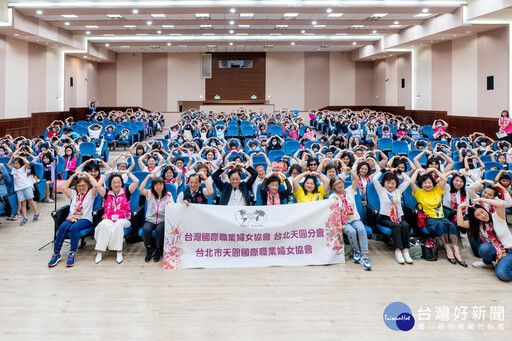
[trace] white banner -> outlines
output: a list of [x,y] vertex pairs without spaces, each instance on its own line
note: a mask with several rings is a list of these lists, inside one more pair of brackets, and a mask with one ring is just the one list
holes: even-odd
[[326,264],[344,263],[344,248],[340,225],[340,211],[335,200],[323,200],[315,202],[274,206],[217,206],[192,204],[188,207],[182,204],[169,204],[166,208],[166,217],[163,268],[167,269],[190,268],[218,268],[243,267],[321,265]]

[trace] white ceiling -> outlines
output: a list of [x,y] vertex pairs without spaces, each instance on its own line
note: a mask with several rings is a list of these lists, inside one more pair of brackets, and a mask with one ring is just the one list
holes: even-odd
[[[420,25],[426,20],[457,10],[466,1],[420,1],[402,0],[346,1],[342,0],[320,1],[313,0],[267,1],[136,1],[43,1],[13,0],[8,4],[26,16],[40,19],[52,26],[62,28],[74,35],[87,37],[92,42],[116,52],[226,52],[231,51],[250,52],[273,51],[350,51],[375,42],[383,35],[393,34],[411,26]],[[367,20],[376,13],[388,14],[377,20]],[[199,19],[195,16],[200,13],[209,13],[209,19]],[[108,15],[121,15],[122,20],[110,19]],[[297,13],[296,17],[286,18],[284,13]],[[241,13],[254,13],[252,17],[242,17]],[[200,25],[211,25],[211,29],[202,29]],[[331,13],[341,13],[341,17],[332,17]],[[289,25],[283,29],[277,29],[276,25]],[[75,15],[77,18],[67,18],[62,15]],[[163,17],[155,17],[150,14],[163,14]],[[208,45],[216,45],[216,49],[208,48]],[[136,28],[126,28],[131,24]],[[161,25],[174,25],[167,28]],[[263,45],[274,45],[270,48]],[[246,27],[238,25],[251,25]]]

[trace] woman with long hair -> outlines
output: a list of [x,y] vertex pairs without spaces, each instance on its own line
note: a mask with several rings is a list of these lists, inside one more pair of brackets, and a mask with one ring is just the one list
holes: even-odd
[[[482,260],[472,263],[475,268],[493,268],[493,262],[496,262],[495,269],[496,276],[503,281],[508,281],[512,280],[512,235],[507,224],[505,206],[502,201],[480,198],[473,200],[473,206],[466,203],[459,205],[457,213],[459,225],[469,229],[470,236],[479,242],[478,252]],[[483,204],[489,205],[495,208],[495,212],[491,214],[488,210],[484,208]],[[468,209],[468,220],[464,222],[463,209]]]

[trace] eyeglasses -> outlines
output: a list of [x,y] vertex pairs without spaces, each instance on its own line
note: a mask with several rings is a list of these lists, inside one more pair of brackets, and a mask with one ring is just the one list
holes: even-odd
[[318,164],[316,163],[311,163],[310,166],[318,166]]

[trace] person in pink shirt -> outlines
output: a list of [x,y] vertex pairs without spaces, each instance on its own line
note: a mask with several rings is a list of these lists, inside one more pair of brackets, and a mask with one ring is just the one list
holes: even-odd
[[512,143],[512,121],[507,110],[503,110],[501,113],[501,117],[499,119],[499,132],[501,133],[505,133],[508,135],[502,139],[506,140],[510,143]]
[[[139,181],[131,172],[124,171],[119,173],[113,174],[114,170],[110,170],[103,175],[98,183],[98,192],[105,200],[103,205],[104,209],[104,214],[101,221],[96,227],[94,237],[96,241],[95,249],[97,250],[95,262],[98,263],[102,261],[102,253],[108,248],[117,252],[116,263],[121,263],[123,259],[122,252],[124,233],[124,229],[131,225],[130,219],[131,219],[130,199],[131,195],[138,187]],[[124,183],[121,174],[126,172],[132,181],[129,187],[124,188]],[[108,177],[108,191],[103,185]]]

